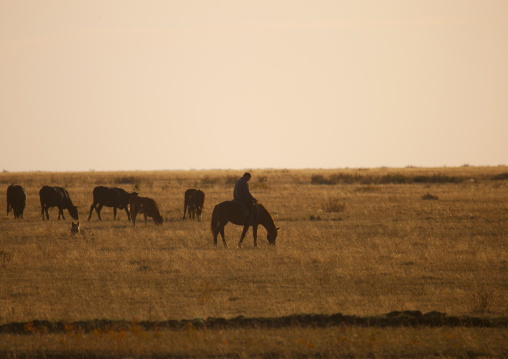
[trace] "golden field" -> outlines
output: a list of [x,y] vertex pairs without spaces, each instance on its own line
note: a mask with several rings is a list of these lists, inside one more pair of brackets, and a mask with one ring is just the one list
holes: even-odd
[[[27,206],[22,220],[0,215],[0,324],[27,323],[27,332],[35,319],[69,323],[102,319],[136,322],[219,317],[280,317],[303,313],[374,316],[396,311],[444,312],[448,315],[506,319],[508,312],[508,167],[463,167],[457,168],[402,168],[311,170],[252,170],[251,192],[271,213],[280,230],[276,247],[269,246],[264,228],[259,228],[258,249],[254,248],[250,229],[241,249],[236,248],[242,228],[229,224],[225,230],[229,248],[224,248],[220,237],[215,249],[210,229],[211,214],[214,204],[231,199],[234,182],[244,171],[158,171],[152,172],[0,173],[0,184],[4,187],[0,203],[6,209],[6,188],[12,183],[23,185],[27,194]],[[332,327],[250,328],[210,330],[190,327],[184,330],[146,331],[142,330],[47,333],[36,332],[29,335],[0,334],[0,352],[7,356],[162,356],[400,356],[502,357],[508,355],[508,328],[384,328]],[[114,222],[112,209],[104,207],[99,222],[95,211],[88,222],[93,189],[96,185],[120,187],[156,199],[165,221],[161,228],[138,217],[135,229],[121,210]],[[83,234],[70,236],[71,218],[65,209],[66,221],[57,221],[58,209],[49,209],[50,221],[42,221],[38,191],[44,185],[65,187],[78,207]],[[207,196],[202,221],[183,219],[183,193],[188,188],[201,188]]]

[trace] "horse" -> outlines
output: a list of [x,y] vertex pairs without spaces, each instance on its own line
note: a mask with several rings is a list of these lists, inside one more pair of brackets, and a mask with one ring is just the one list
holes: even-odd
[[238,204],[234,201],[226,201],[216,205],[212,211],[211,229],[214,239],[214,246],[217,246],[217,237],[220,232],[223,241],[224,247],[228,247],[224,234],[224,228],[226,224],[230,222],[244,227],[240,240],[238,244],[238,248],[241,248],[243,240],[250,226],[254,227],[253,228],[254,247],[258,248],[257,239],[257,235],[258,225],[262,225],[268,231],[267,238],[269,244],[275,246],[279,228],[277,228],[271,215],[267,209],[262,204],[258,203],[253,205],[251,223],[245,223],[245,219],[239,215]]

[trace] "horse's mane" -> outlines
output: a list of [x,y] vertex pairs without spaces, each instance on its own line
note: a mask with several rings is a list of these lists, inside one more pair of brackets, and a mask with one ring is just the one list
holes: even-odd
[[267,219],[267,225],[268,223],[269,222],[275,226],[275,222],[274,222],[273,218],[270,213],[265,207],[262,203],[258,202],[257,203],[257,204],[264,214]]

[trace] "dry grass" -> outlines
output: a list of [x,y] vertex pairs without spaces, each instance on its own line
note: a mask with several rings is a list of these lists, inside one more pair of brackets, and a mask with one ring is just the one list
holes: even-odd
[[[0,324],[38,320],[73,321],[106,318],[132,321],[245,316],[279,316],[302,313],[373,315],[399,310],[439,311],[454,315],[507,316],[508,183],[502,175],[508,171],[506,167],[422,168],[353,170],[253,170],[252,189],[254,196],[270,210],[281,231],[275,249],[267,245],[265,229],[260,229],[259,251],[252,248],[252,235],[250,230],[243,249],[235,249],[242,228],[231,225],[226,226],[226,237],[232,249],[214,248],[209,226],[213,205],[232,197],[232,182],[243,173],[231,171],[193,171],[53,173],[0,173],[0,183],[6,189],[10,183],[21,184],[26,190],[28,203],[23,221],[0,215]],[[242,345],[253,347],[252,355],[285,353],[362,355],[357,346],[376,349],[376,343],[382,342],[380,355],[390,355],[391,339],[400,336],[398,349],[410,348],[407,341],[415,339],[414,351],[407,349],[407,356],[438,355],[465,356],[458,348],[470,346],[471,353],[482,353],[487,356],[506,352],[506,329],[354,329],[330,329],[292,328],[294,330],[197,332],[194,346],[191,334],[180,332],[146,333],[137,338],[135,333],[81,334],[74,340],[71,335],[0,336],[0,351],[7,353],[34,353],[47,339],[56,352],[65,348],[81,348],[75,343],[90,343],[90,353],[100,353],[101,343],[109,341],[109,349],[128,350],[123,335],[137,343],[146,339],[147,354],[161,347],[161,352],[230,355]],[[92,188],[97,185],[119,186],[129,191],[137,188],[141,195],[156,199],[166,221],[162,227],[140,225],[133,229],[124,212],[119,212],[117,221],[113,221],[112,208],[103,208],[101,223],[93,214],[91,222],[86,221],[92,200]],[[56,221],[57,209],[50,210],[50,222],[42,222],[38,191],[45,184],[65,186],[79,209],[84,235],[70,236],[71,218],[65,211],[67,221]],[[186,188],[200,188],[207,194],[202,222],[180,220],[183,214],[183,194]],[[362,178],[445,178],[468,179],[449,183],[361,183]],[[312,177],[337,178],[361,179],[337,184],[313,184]],[[495,344],[488,346],[471,338],[479,335]],[[430,201],[421,200],[427,192],[440,200]],[[425,351],[430,341],[441,349]],[[329,203],[340,206],[339,211],[326,209]],[[138,344],[125,353],[136,356]],[[5,194],[0,197],[0,206],[6,209]]]
[[369,358],[373,357],[406,358],[440,357],[445,358],[473,358],[506,357],[506,332],[502,333],[499,329],[441,328],[370,328],[348,327],[317,328],[255,329],[220,330],[199,330],[190,327],[181,331],[155,331],[147,332],[136,328],[126,331],[96,331],[88,334],[70,331],[64,334],[40,335],[31,335],[29,342],[26,336],[5,336],[4,342],[0,344],[0,355],[14,358],[13,353],[17,353],[17,359],[24,356],[31,357],[60,358],[77,357],[81,358],[114,357],[142,358],[153,357],[230,357],[237,358],[260,357],[326,357]]

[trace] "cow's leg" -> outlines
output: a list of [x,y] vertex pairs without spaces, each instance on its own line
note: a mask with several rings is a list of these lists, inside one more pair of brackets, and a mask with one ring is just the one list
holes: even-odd
[[129,222],[131,221],[131,217],[128,209],[126,205],[125,209]]
[[59,209],[59,213],[58,220],[60,220],[60,215],[64,221],[65,219],[63,209],[63,208],[58,207]]
[[218,227],[213,229],[213,236],[214,242],[214,246],[217,247],[217,239],[220,229],[219,225]]
[[250,225],[246,224],[243,229],[240,240],[238,244],[238,248],[241,248],[242,247],[242,243],[244,239],[249,228],[249,226]]
[[132,211],[132,217],[131,215],[133,226],[135,226],[135,224],[137,213],[135,210],[133,213]]
[[228,248],[227,241],[226,243],[224,232],[224,227],[223,225],[220,229],[220,233],[223,240],[224,247],[227,248]]
[[187,208],[187,204],[185,202],[184,205],[184,209],[183,218],[181,219],[185,220],[185,217]]
[[43,206],[42,209],[42,216],[44,221],[44,214],[46,214],[46,220],[50,221],[49,220],[49,216],[48,209],[50,207],[46,206]]
[[102,219],[100,214],[102,209],[104,205],[103,204],[99,204],[96,208],[96,210],[99,220],[103,220]]
[[116,220],[117,212],[117,207],[113,207],[114,209],[114,220]]
[[90,207],[90,212],[89,214],[88,221],[90,221],[93,211],[96,207],[96,203],[94,202]]
[[144,215],[145,225],[147,225],[147,221],[148,215],[145,213]]

